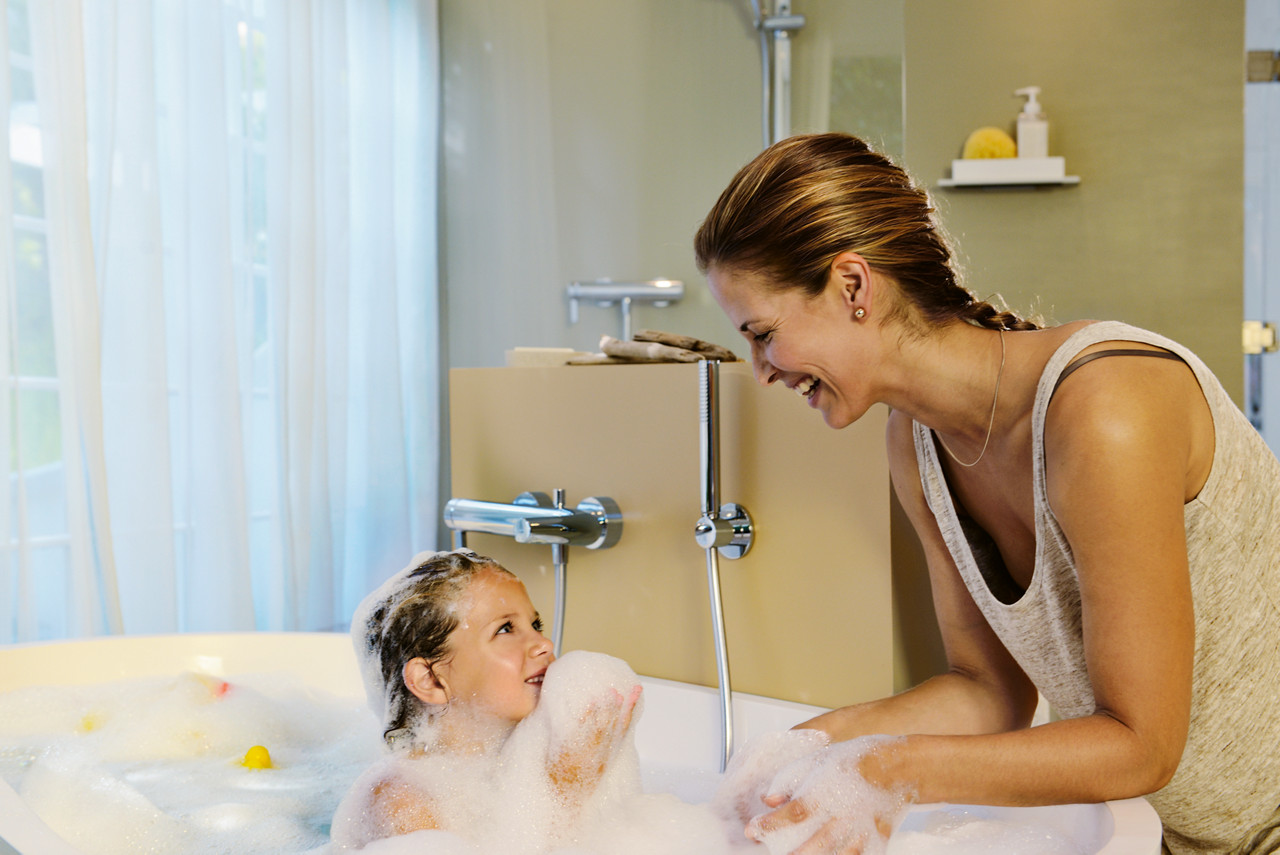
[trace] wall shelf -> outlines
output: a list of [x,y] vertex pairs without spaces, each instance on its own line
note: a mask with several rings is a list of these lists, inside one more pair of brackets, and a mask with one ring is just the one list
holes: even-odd
[[1079,184],[1080,177],[1065,174],[1065,160],[1061,157],[1047,157],[1029,158],[1016,157],[1012,158],[958,159],[952,161],[951,176],[940,180],[939,187],[1059,186]]
[[988,188],[1011,187],[1044,186],[1067,186],[1078,185],[1081,180],[1079,176],[1067,175],[1057,178],[1032,179],[1014,180],[957,180],[950,178],[943,178],[939,180],[937,186],[947,188]]

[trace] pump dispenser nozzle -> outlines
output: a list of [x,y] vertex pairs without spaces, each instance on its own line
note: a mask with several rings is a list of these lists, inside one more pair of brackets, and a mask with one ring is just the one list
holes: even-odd
[[1037,118],[1043,118],[1043,116],[1040,105],[1038,101],[1038,96],[1040,92],[1040,87],[1034,86],[1030,86],[1015,90],[1015,95],[1027,97],[1027,100],[1023,107],[1022,114],[1025,115],[1029,114],[1033,115]]

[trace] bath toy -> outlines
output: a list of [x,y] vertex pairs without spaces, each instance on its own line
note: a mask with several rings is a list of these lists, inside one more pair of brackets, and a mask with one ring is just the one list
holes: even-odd
[[962,154],[964,159],[1011,158],[1017,155],[1017,148],[1013,138],[1006,132],[996,127],[983,127],[972,132],[965,141]]
[[261,745],[255,745],[247,751],[241,763],[242,766],[252,769],[267,769],[274,768],[268,749]]
[[217,699],[224,697],[231,687],[230,683],[215,676],[204,674],[194,674],[195,678],[201,682],[208,690],[211,697]]
[[96,730],[102,726],[104,722],[103,716],[99,713],[91,713],[85,715],[81,720],[77,728],[80,733],[88,733]]

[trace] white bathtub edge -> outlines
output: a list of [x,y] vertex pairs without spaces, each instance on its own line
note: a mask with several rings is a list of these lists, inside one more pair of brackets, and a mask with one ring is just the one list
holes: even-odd
[[1128,799],[1110,801],[1106,803],[1112,815],[1114,828],[1118,830],[1096,855],[1120,855],[1134,852],[1138,846],[1153,838],[1157,842],[1145,855],[1161,855],[1162,824],[1157,813],[1147,800],[1141,797]]
[[[6,843],[19,853],[39,853],[43,855],[83,855],[83,853],[51,829],[21,798],[6,781],[0,778],[0,814],[6,818],[6,837],[0,837],[0,842]],[[18,819],[24,820],[16,829],[9,827]]]

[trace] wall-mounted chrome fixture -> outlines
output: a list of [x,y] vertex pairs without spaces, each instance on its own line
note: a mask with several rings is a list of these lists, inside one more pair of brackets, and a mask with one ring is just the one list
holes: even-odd
[[579,300],[590,301],[601,307],[608,307],[618,303],[622,317],[622,341],[630,341],[632,336],[631,309],[634,301],[651,303],[654,307],[665,307],[682,299],[684,295],[684,283],[678,280],[658,279],[643,281],[615,281],[608,279],[587,281],[574,281],[565,288],[569,303],[570,324],[576,324],[579,316]]
[[734,503],[720,504],[719,387],[719,361],[705,360],[699,363],[700,446],[701,466],[701,516],[695,526],[695,541],[706,551],[707,573],[721,706],[722,739],[721,772],[725,770],[733,750],[733,729],[732,696],[721,590],[718,558],[738,559],[750,550],[754,534],[751,517],[746,509]]
[[617,543],[622,534],[622,516],[617,504],[609,497],[587,497],[573,509],[565,507],[564,489],[556,488],[554,499],[542,492],[524,492],[509,504],[454,498],[446,503],[443,513],[444,524],[453,532],[454,549],[466,546],[466,533],[475,532],[511,537],[518,543],[550,544],[555,572],[555,599],[552,638],[555,654],[560,655],[563,637],[568,553],[568,546],[584,546],[590,549],[610,548]]
[[769,0],[751,0],[755,26],[759,34],[762,76],[761,120],[763,145],[766,147],[791,135],[791,44],[791,34],[803,28],[805,21],[804,15],[793,14],[791,0],[773,0],[773,14],[769,10]]

